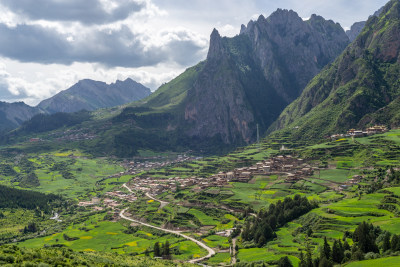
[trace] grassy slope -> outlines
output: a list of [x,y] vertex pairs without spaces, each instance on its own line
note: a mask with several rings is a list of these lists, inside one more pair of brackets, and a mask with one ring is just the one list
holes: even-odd
[[396,1],[390,1],[381,17],[371,19],[355,42],[350,45],[335,62],[326,68],[310,82],[300,97],[285,109],[275,124],[270,130],[285,128],[289,132],[298,138],[314,138],[345,131],[356,126],[364,126],[369,123],[382,123],[390,126],[399,125],[400,122],[397,115],[398,111],[399,82],[400,66],[395,56],[391,56],[390,43],[395,42],[399,38],[400,12],[400,4]]

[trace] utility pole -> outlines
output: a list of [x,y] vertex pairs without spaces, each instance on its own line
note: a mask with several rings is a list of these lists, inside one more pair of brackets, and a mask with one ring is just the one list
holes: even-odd
[[260,147],[259,132],[259,124],[257,124],[257,143],[258,149],[260,152]]

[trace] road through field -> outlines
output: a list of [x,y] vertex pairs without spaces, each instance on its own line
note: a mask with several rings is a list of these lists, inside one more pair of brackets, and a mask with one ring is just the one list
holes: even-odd
[[171,230],[165,229],[155,226],[145,223],[139,221],[128,217],[124,215],[127,209],[123,209],[119,214],[121,218],[140,224],[149,227],[165,232],[180,236],[188,240],[195,242],[195,243],[208,251],[208,255],[205,256],[201,258],[198,258],[190,260],[189,263],[196,263],[209,258],[216,254],[214,250],[203,243],[178,231]]

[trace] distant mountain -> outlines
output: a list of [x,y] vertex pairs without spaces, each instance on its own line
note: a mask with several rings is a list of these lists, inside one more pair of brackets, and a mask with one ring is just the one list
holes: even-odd
[[130,79],[123,81],[117,81],[116,83],[108,84],[101,82],[87,79],[81,81],[69,88],[48,99],[42,101],[37,107],[46,111],[49,113],[64,112],[70,113],[82,110],[92,111],[97,109],[116,106],[143,99],[151,94],[150,89]]
[[313,79],[305,89],[300,97],[287,107],[270,130],[284,129],[299,138],[305,139],[318,138],[331,134],[344,132],[351,128],[361,128],[375,124],[383,124],[390,127],[396,127],[400,125],[400,18],[400,2],[396,0],[391,0],[383,9],[379,17],[374,16],[369,19],[361,33],[351,45],[339,56],[337,60]]
[[[362,31],[366,23],[366,21],[360,21],[362,22],[357,22],[352,25],[350,30],[347,30],[346,33],[352,43],[357,37]],[[381,13],[383,9],[383,7],[382,7],[372,15],[378,17]]]
[[32,107],[22,102],[11,103],[1,102],[0,100],[0,133],[3,132],[14,129],[17,127],[23,122],[31,118],[35,115],[41,112],[39,108]]

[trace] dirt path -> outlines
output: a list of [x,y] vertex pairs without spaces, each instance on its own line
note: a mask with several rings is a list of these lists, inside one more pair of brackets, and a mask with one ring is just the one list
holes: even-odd
[[237,264],[236,263],[237,261],[236,256],[236,252],[235,248],[236,244],[236,239],[238,238],[233,238],[232,241],[231,257],[231,265]]
[[125,182],[123,185],[124,189],[125,187],[131,194],[135,194],[134,193],[126,184]]
[[155,201],[160,202],[160,206],[159,209],[161,209],[169,204],[169,202],[162,201],[158,199],[157,199],[149,194],[149,193],[144,194],[151,199]]
[[119,214],[121,218],[140,224],[149,227],[165,232],[180,236],[186,239],[194,242],[201,247],[207,250],[208,251],[208,255],[201,258],[193,259],[187,262],[192,263],[197,263],[209,258],[216,254],[214,250],[203,243],[193,238],[183,234],[181,233],[182,232],[165,229],[155,226],[145,223],[139,221],[128,217],[124,215],[127,209],[123,209]]

